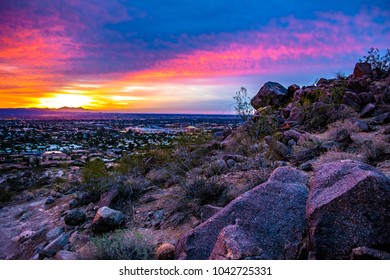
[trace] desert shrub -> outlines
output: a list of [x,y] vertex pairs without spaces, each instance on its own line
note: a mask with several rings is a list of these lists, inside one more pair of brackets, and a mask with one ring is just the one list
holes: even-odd
[[353,109],[348,106],[343,105],[327,104],[323,103],[321,106],[317,106],[309,105],[304,109],[305,113],[305,119],[304,128],[310,131],[321,131],[325,130],[328,125],[337,121],[355,117],[357,117],[357,113]]
[[332,136],[336,135],[340,130],[346,130],[350,134],[354,133],[359,132],[359,129],[357,125],[356,126],[352,119],[345,119],[343,120],[339,120],[333,123],[328,126],[328,132],[327,130],[328,137],[332,139]]
[[327,125],[339,120],[343,120],[349,118],[357,116],[357,113],[351,108],[342,104],[343,97],[345,92],[345,86],[339,85],[329,90],[329,92],[323,89],[319,88],[306,95],[299,100],[305,116],[304,128],[310,131],[319,131],[324,130]]
[[98,181],[102,178],[109,176],[104,163],[101,159],[94,159],[96,160],[88,161],[86,164],[82,172],[82,179],[84,183],[86,183]]
[[222,193],[223,189],[217,182],[217,177],[207,178],[204,176],[199,175],[197,176],[191,176],[187,178],[181,182],[180,186],[185,192],[185,197],[190,200],[195,200],[201,205],[207,204],[217,200]]
[[248,132],[251,137],[255,139],[258,139],[268,135],[272,135],[276,131],[278,124],[277,126],[277,121],[274,119],[272,115],[261,114],[261,115],[254,119],[253,124],[252,126],[247,126],[248,128]]
[[345,80],[347,77],[348,76],[344,73],[340,71],[336,73],[336,79],[343,80]]
[[361,152],[367,159],[369,163],[374,164],[389,158],[390,156],[390,144],[380,138],[375,139],[374,137],[371,141],[361,146]]
[[234,108],[236,112],[244,122],[254,113],[254,109],[251,105],[250,102],[250,98],[248,97],[247,90],[245,87],[241,87],[239,91],[236,92],[234,98],[233,96],[234,101],[235,99]]
[[118,172],[123,174],[130,173],[138,175],[146,175],[152,168],[166,165],[170,160],[170,150],[166,149],[155,149],[157,150],[152,150],[136,153],[129,155],[124,155],[119,162],[119,164],[115,170]]
[[152,183],[159,186],[163,186],[171,177],[171,174],[166,167],[160,167],[162,168],[155,167],[157,168],[154,168],[147,173],[145,177]]
[[225,173],[228,169],[228,168],[224,160],[220,159],[222,160],[217,160],[210,163],[206,163],[203,167],[204,173],[208,178]]
[[321,155],[316,161],[314,166],[318,166],[327,163],[340,160],[345,160],[349,159],[350,160],[354,160],[358,161],[365,162],[367,161],[365,157],[362,155],[355,154],[345,152],[335,151],[329,151]]
[[211,152],[211,148],[206,146],[191,147],[181,146],[176,149],[172,154],[173,164],[168,167],[170,171],[173,175],[178,175],[183,176],[189,171],[193,169],[198,167],[203,164],[203,162],[207,161],[208,156]]
[[359,61],[362,62],[366,62],[371,64],[372,69],[376,70],[389,71],[390,69],[390,49],[387,49],[386,53],[382,56],[381,57],[380,52],[378,48],[371,47],[367,55],[362,58],[364,59]]
[[213,139],[212,134],[211,132],[201,131],[203,132],[189,133],[181,133],[177,135],[175,143],[175,148],[186,147],[196,147],[201,146],[205,144],[208,144]]
[[127,232],[122,230],[118,230],[113,233],[105,234],[101,236],[92,237],[91,241],[95,248],[93,255],[93,259],[104,260],[142,260],[153,259],[153,246],[144,239],[141,234],[135,231]]

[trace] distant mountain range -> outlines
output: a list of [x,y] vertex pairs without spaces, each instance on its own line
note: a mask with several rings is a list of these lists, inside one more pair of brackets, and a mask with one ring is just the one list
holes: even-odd
[[203,118],[231,119],[229,118],[237,119],[238,115],[214,114],[207,115],[203,114],[174,114],[152,113],[121,113],[103,112],[91,110],[80,107],[62,107],[57,109],[43,108],[0,108],[0,120],[63,120],[94,120],[103,119],[107,120],[118,119],[130,119],[145,118],[149,119],[158,118],[189,119],[193,120],[196,118],[205,119]]
[[[64,118],[68,119],[72,116],[77,118],[77,115],[81,114],[82,115],[89,115],[97,112],[91,110],[85,109],[81,107],[62,107],[57,109],[45,108],[0,108],[0,119],[36,119],[49,118],[60,119]],[[77,114],[75,117],[75,112]]]

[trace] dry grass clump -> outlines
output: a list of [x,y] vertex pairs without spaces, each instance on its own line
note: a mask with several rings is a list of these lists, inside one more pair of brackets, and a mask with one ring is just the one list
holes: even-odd
[[92,237],[91,241],[93,246],[92,252],[90,252],[89,258],[101,260],[142,260],[153,259],[153,246],[146,241],[141,234],[135,231],[131,232],[126,232],[122,230],[118,230],[113,233],[108,233],[101,236]]
[[390,156],[390,143],[386,142],[383,138],[373,138],[370,142],[360,148],[362,152],[369,162],[369,163],[373,163],[373,164],[384,160],[389,158]]
[[340,160],[353,160],[357,161],[366,162],[367,160],[365,156],[363,155],[354,154],[345,152],[337,151],[328,151],[322,155],[316,160],[315,165],[316,167],[326,163],[332,162]]

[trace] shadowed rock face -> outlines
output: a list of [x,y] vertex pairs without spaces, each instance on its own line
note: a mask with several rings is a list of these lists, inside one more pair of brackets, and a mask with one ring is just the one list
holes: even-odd
[[257,94],[253,97],[251,101],[251,105],[256,109],[270,105],[273,106],[279,106],[283,104],[286,100],[287,98],[287,89],[280,84],[275,82],[266,82],[262,87]]
[[280,167],[275,170],[268,181],[241,195],[208,220],[183,236],[176,247],[176,258],[183,259],[293,259],[297,257],[306,228],[305,211],[305,206],[308,195],[307,185],[307,179],[304,173],[290,167]]
[[388,251],[390,247],[390,180],[375,168],[360,162],[348,160],[342,160],[324,164],[316,169],[314,177],[311,183],[311,190],[307,206],[307,215],[309,226],[309,249],[315,252],[317,259],[349,259],[354,248],[365,246],[371,248]]
[[98,210],[92,222],[92,228],[93,232],[98,233],[102,233],[110,231],[118,228],[122,226],[124,226],[123,225],[125,221],[125,217],[123,213],[119,211],[114,210],[108,207],[104,206],[104,207],[98,209]]

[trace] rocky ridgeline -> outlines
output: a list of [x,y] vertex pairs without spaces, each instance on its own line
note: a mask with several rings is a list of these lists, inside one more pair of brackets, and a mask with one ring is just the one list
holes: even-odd
[[[292,85],[286,88],[276,82],[266,82],[250,102],[257,112],[244,126],[235,131],[221,143],[228,150],[248,131],[256,131],[266,145],[278,159],[277,164],[287,166],[278,168],[273,171],[268,181],[239,196],[217,213],[182,237],[176,247],[176,258],[183,259],[390,259],[390,185],[389,172],[390,141],[389,137],[390,109],[390,77],[388,72],[372,70],[369,63],[357,63],[351,77],[330,80],[320,79],[315,86],[303,87]],[[377,169],[363,162],[349,159],[338,159],[339,156],[355,159],[351,152],[358,151],[356,145],[374,145],[374,138],[384,139],[377,145],[375,154],[362,155],[362,160],[381,167],[387,176]],[[276,127],[272,134],[261,130],[266,125]],[[327,130],[335,121],[339,121],[340,127]],[[327,151],[329,156],[324,160],[320,156]],[[320,138],[322,131],[328,139]]]
[[[106,173],[111,179],[108,189],[101,190],[95,199],[77,181],[81,177],[72,171],[64,184],[48,177],[64,178],[57,172],[38,179],[53,187],[28,191],[14,197],[12,202],[0,209],[0,259],[81,259],[98,258],[213,259],[390,259],[390,72],[372,70],[369,63],[357,63],[352,76],[318,80],[316,85],[301,88],[295,84],[286,88],[275,82],[266,82],[250,102],[257,112],[239,128],[222,133],[210,143],[195,147],[176,148],[163,160],[150,157],[146,159],[143,168],[136,167],[130,175]],[[133,249],[142,243],[141,235],[147,236],[155,254],[130,256],[129,252],[147,252],[147,247]],[[30,175],[21,178],[23,183],[29,183]],[[125,189],[130,199],[124,200]],[[94,184],[88,188],[94,190]]]
[[307,257],[321,259],[348,259],[371,258],[386,259],[390,256],[388,252],[390,236],[390,179],[372,167],[360,162],[348,160],[342,160],[322,165],[318,168],[309,184],[306,176],[303,172],[291,167],[279,167],[272,174],[268,181],[241,195],[212,217],[182,237],[176,248],[176,257],[182,259],[307,259]]

